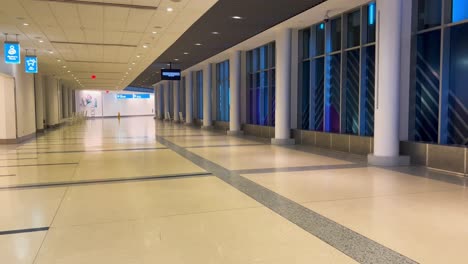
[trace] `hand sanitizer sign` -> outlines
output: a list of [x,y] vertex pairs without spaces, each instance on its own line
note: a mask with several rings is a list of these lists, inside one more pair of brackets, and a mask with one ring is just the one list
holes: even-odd
[[36,56],[26,56],[25,59],[25,72],[28,73],[38,73],[38,60]]
[[19,64],[21,63],[20,48],[20,44],[17,42],[5,42],[4,45],[4,51],[5,63],[10,64]]

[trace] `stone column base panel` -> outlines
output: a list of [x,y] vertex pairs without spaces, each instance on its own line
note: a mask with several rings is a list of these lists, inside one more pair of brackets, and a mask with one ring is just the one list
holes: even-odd
[[370,165],[387,167],[408,166],[410,165],[410,157],[408,156],[393,156],[389,157],[381,156],[376,156],[372,154],[368,154],[368,164]]

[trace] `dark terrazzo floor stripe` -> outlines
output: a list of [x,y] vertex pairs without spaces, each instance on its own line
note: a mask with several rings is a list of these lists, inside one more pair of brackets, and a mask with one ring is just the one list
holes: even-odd
[[24,233],[38,232],[43,231],[48,231],[49,229],[49,227],[42,227],[38,228],[22,229],[12,230],[0,231],[0,235],[8,235]]
[[75,162],[72,162],[68,163],[58,163],[40,164],[33,164],[15,165],[10,165],[0,166],[0,168],[11,167],[25,167],[42,166],[52,166],[69,165],[77,165],[80,163]]
[[288,172],[299,172],[306,171],[327,170],[344,169],[361,168],[366,167],[366,166],[358,164],[342,164],[340,165],[326,165],[306,166],[294,167],[272,168],[249,169],[241,170],[235,170],[231,171],[241,175],[246,174],[261,174],[265,173]]
[[245,144],[233,144],[213,145],[209,145],[203,146],[205,145],[194,146],[190,146],[184,147],[188,149],[197,148],[211,148],[228,147],[238,147],[253,146],[257,146],[264,145],[266,144],[253,143],[249,144],[249,143]]
[[80,153],[99,152],[110,152],[129,151],[142,151],[157,150],[161,150],[168,149],[165,147],[158,147],[154,148],[137,148],[117,149],[112,149],[92,150],[72,150],[56,151],[52,151],[32,152],[20,152],[17,154],[51,154],[70,153]]
[[164,137],[158,136],[157,140],[171,149],[180,155],[188,159],[202,168],[210,172],[220,179],[259,202],[311,234],[317,237],[360,263],[371,264],[392,264],[397,263],[402,264],[417,263],[417,262],[370,239],[315,212],[241,176],[237,172],[230,171],[179,146],[165,139]]
[[133,177],[100,179],[90,180],[72,181],[52,182],[32,184],[13,185],[0,187],[0,190],[29,189],[42,188],[64,187],[67,186],[85,185],[101,184],[133,182],[146,181],[156,180],[173,179],[190,178],[197,177],[204,177],[213,175],[209,172],[200,172],[198,173],[169,174],[162,175],[142,176]]

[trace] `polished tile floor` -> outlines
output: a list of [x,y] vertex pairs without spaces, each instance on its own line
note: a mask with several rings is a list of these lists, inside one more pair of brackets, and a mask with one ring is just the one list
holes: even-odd
[[120,119],[97,119],[62,127],[21,145],[0,146],[0,263],[16,264],[133,263],[344,263],[468,263],[468,257],[464,251],[468,244],[468,192],[463,185],[432,179],[423,169],[416,173],[414,166],[395,170],[367,166],[362,157],[345,155],[303,146],[284,147],[272,146],[264,140],[248,137],[229,137],[219,132],[155,121],[150,116]]

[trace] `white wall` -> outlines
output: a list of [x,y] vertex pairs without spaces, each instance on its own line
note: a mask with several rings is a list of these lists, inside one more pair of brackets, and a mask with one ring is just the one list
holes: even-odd
[[16,86],[16,100],[17,122],[17,134],[18,138],[29,135],[34,134],[36,131],[35,99],[34,86],[34,74],[25,73],[23,64],[19,64],[13,66],[13,75],[15,76]]
[[154,98],[154,94],[150,94],[150,99],[117,99],[117,94],[138,94],[140,93],[123,91],[115,92],[111,91],[107,93],[103,91],[97,91],[81,90],[76,92],[76,102],[77,112],[82,111],[87,111],[87,116],[92,116],[93,111],[95,117],[108,117],[117,116],[120,111],[120,116],[131,116],[150,115],[154,115],[154,109],[155,105]]
[[6,74],[0,73],[0,139],[16,139],[16,124],[15,101],[14,102],[15,95],[14,88],[15,86],[13,77]]
[[59,81],[51,76],[46,77],[45,86],[43,90],[45,96],[46,120],[47,125],[51,126],[59,124],[59,102],[58,93]]

